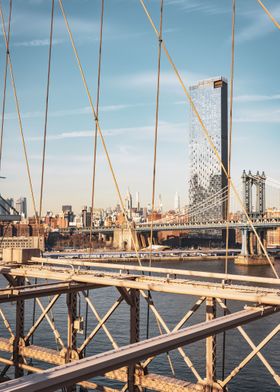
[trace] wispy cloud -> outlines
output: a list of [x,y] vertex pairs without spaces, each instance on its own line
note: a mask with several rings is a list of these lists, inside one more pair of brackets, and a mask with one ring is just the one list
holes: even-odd
[[219,0],[206,1],[196,0],[189,0],[188,2],[185,0],[167,0],[166,4],[172,6],[178,6],[182,9],[187,12],[202,12],[207,14],[214,15],[222,14],[230,12],[230,7],[227,6],[226,2],[222,2]]
[[[140,89],[155,88],[156,84],[157,77],[157,73],[153,71],[149,71],[145,72],[140,72],[132,74],[127,74],[123,76],[119,76],[114,82],[116,85],[120,85],[129,89]],[[174,72],[170,71],[161,71],[161,88],[172,89],[178,89],[180,92],[180,88],[181,88]],[[180,71],[180,74],[187,87],[199,80],[207,78],[207,75],[193,72],[184,71]]]
[[[153,136],[154,128],[154,124],[149,125],[126,127],[112,128],[103,130],[103,135],[106,137],[118,137],[121,135],[131,136],[135,136],[138,138],[147,138],[147,136]],[[176,123],[165,121],[161,121],[159,124],[159,133],[162,141],[177,142],[182,139],[185,135],[187,127],[187,123]],[[66,131],[53,133],[48,135],[48,140],[50,141],[68,139],[93,138],[94,130],[77,130],[75,131]],[[42,136],[35,136],[31,137],[27,137],[29,141],[35,141],[42,140]]]
[[258,110],[247,110],[241,113],[241,112],[236,115],[234,119],[234,122],[241,123],[272,123],[279,124],[280,122],[280,111],[279,109],[275,110],[260,109]]
[[[45,38],[47,39],[35,39],[27,41],[22,41],[16,42],[12,45],[14,46],[19,47],[42,47],[49,46],[49,38]],[[64,43],[65,41],[61,39],[53,39],[52,42],[53,45],[56,45]]]
[[[276,28],[268,17],[260,7],[259,10],[255,12],[251,12],[245,15],[248,21],[245,27],[239,31],[236,35],[236,41],[239,43],[247,42],[263,36],[273,32],[273,31],[277,32]],[[270,10],[275,18],[280,18],[280,6],[278,5]]]
[[280,100],[280,94],[264,95],[259,94],[256,94],[252,95],[240,95],[235,97],[234,100],[238,102],[256,102],[271,101],[275,101]]
[[[52,111],[48,112],[50,117],[61,117],[79,115],[86,115],[92,113],[90,105],[84,107],[69,109]],[[134,104],[118,104],[106,105],[100,106],[99,112],[115,112],[119,111],[147,105],[146,103],[136,103]],[[45,114],[43,111],[33,111],[29,112],[22,112],[21,117],[26,119],[39,118],[43,118]],[[10,112],[5,115],[5,120],[13,120],[17,119],[17,112]],[[1,120],[1,115],[0,118]]]

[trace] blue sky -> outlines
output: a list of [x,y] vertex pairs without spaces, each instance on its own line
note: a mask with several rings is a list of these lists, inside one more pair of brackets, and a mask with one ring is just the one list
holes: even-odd
[[[146,205],[151,199],[154,119],[156,86],[157,40],[138,0],[105,0],[104,37],[100,106],[100,122],[123,196],[129,186],[132,193],[139,191],[141,203]],[[238,182],[243,169],[264,170],[271,177],[280,180],[279,166],[280,84],[280,57],[279,52],[280,34],[255,0],[237,0],[236,53],[233,143],[233,179]],[[77,211],[84,205],[90,203],[93,122],[87,99],[60,11],[56,2],[54,33],[54,42],[50,94],[50,103],[44,201],[44,210],[59,211],[62,204],[72,204]],[[221,75],[229,78],[231,41],[231,0],[165,0],[163,31],[164,40],[187,86],[200,79]],[[11,53],[35,191],[38,201],[39,191],[47,64],[50,9],[51,0],[14,0],[11,39]],[[173,208],[175,191],[181,196],[181,205],[187,202],[189,106],[163,53],[162,60],[162,78],[160,99],[157,186],[157,194],[162,194],[164,208]],[[96,87],[100,5],[100,0],[66,0],[64,5],[85,72],[95,103]],[[25,194],[31,202],[10,81],[8,81],[2,174],[8,178],[2,182],[1,193],[5,196],[18,197]],[[117,197],[102,148],[99,144],[97,167],[96,207],[116,205]],[[151,0],[146,3],[155,22],[159,23],[159,0]],[[280,21],[280,4],[278,0],[266,0],[265,4]],[[1,36],[0,76],[4,69],[4,42]],[[8,10],[8,0],[3,2],[6,19]],[[0,82],[0,92],[2,100],[3,81]]]

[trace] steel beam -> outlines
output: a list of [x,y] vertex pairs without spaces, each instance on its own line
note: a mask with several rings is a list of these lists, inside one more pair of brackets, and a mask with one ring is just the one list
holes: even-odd
[[[130,296],[132,305],[130,307],[130,342],[131,344],[139,342],[139,328],[140,306],[140,301],[139,290],[131,290],[130,292]],[[136,387],[135,378],[136,367],[134,363],[128,365],[128,378],[127,382],[128,386],[128,391],[131,392],[135,392],[140,390]]]
[[183,276],[200,277],[208,279],[217,279],[231,281],[247,282],[276,285],[280,286],[280,279],[245,275],[229,274],[208,272],[202,271],[193,271],[187,270],[156,267],[134,266],[127,263],[125,264],[113,263],[105,263],[88,261],[67,259],[61,260],[56,260],[48,258],[41,258],[31,257],[31,263],[35,263],[55,265],[65,265],[65,263],[71,263],[73,267],[76,266],[80,266],[96,268],[122,271],[122,273],[126,273],[128,271],[148,272],[174,276]]
[[[15,369],[15,376],[16,378],[20,377],[24,375],[24,373],[23,369],[19,366],[18,365],[23,363],[23,359],[21,355],[20,354],[20,347],[22,344],[24,337],[24,321],[25,311],[24,300],[20,299],[17,299],[16,304],[16,329],[15,338],[13,342],[13,359],[16,364]],[[25,278],[21,277],[17,277],[17,285],[24,285]]]
[[[66,297],[67,308],[68,312],[67,317],[67,346],[66,359],[66,363],[68,363],[75,359],[75,355],[73,354],[76,354],[76,359],[78,358],[77,349],[77,332],[74,327],[74,322],[77,317],[77,294],[75,293],[68,293]],[[72,392],[76,391],[76,387],[74,383],[72,384],[74,385],[68,385],[66,389],[67,391],[68,392]]]
[[171,279],[140,275],[136,276],[135,275],[119,274],[90,271],[70,271],[69,269],[35,268],[21,266],[20,268],[11,268],[10,273],[14,276],[25,276],[64,281],[70,281],[78,283],[88,283],[99,286],[124,287],[134,289],[155,291],[157,292],[190,295],[201,297],[209,297],[229,299],[245,302],[251,302],[266,305],[280,305],[280,297],[277,289],[271,289],[264,287],[257,287],[227,284],[193,280]]
[[81,284],[73,282],[62,282],[60,283],[55,283],[39,285],[29,285],[21,287],[14,287],[10,288],[0,289],[0,303],[11,302],[15,301],[20,298],[23,300],[41,297],[52,295],[69,293],[70,292],[76,292],[89,289],[93,289],[97,288],[97,285],[84,283]]
[[231,315],[224,316],[210,321],[201,323],[178,331],[163,335],[114,350],[87,358],[51,369],[49,369],[39,374],[32,375],[6,382],[1,384],[1,392],[48,392],[55,391],[58,386],[67,386],[92,377],[104,374],[108,371],[119,368],[130,363],[136,363],[142,359],[168,351],[184,345],[198,341],[207,337],[263,317],[280,310],[280,307],[259,307],[254,309],[249,308]]
[[[209,386],[213,385],[214,382],[216,382],[216,337],[215,335],[211,335],[206,338],[206,381],[208,385]],[[206,322],[210,322],[213,321],[216,317],[216,300],[213,298],[207,298],[206,301]]]

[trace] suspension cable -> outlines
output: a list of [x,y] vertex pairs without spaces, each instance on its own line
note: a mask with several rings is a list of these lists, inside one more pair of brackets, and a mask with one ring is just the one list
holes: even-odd
[[37,222],[38,217],[35,200],[32,180],[27,151],[24,134],[23,129],[22,121],[20,111],[19,102],[17,94],[13,69],[9,48],[8,43],[5,26],[5,24],[1,0],[0,3],[0,11],[2,26],[3,35],[8,56],[9,69],[14,97],[17,114],[20,132],[23,149],[26,167],[31,195],[34,212],[36,220]]
[[[95,192],[96,170],[97,146],[97,141],[98,131],[96,123],[95,126],[94,140],[93,153],[93,161],[92,184],[91,207],[90,233],[90,240],[89,255],[92,251],[93,247],[92,237],[93,225],[93,218],[94,200]],[[101,77],[102,48],[103,36],[104,7],[104,0],[101,0],[101,5],[100,26],[99,43],[98,66],[97,94],[96,101],[96,115],[98,119],[99,111],[100,87]],[[85,319],[85,323],[84,338],[87,339],[88,323],[88,319],[89,305],[87,301],[86,302]],[[84,356],[86,356],[86,351],[87,347],[85,347],[84,352]],[[89,295],[89,290],[87,290],[87,298]]]
[[[184,83],[176,66],[171,57],[163,39],[162,43],[162,47],[173,70],[190,104],[191,108],[195,114],[198,120],[204,134],[209,144],[214,152],[219,163],[224,173],[228,178],[228,173],[223,163],[220,155],[199,113],[193,100]],[[262,250],[271,267],[272,270],[276,278],[280,278],[259,236],[254,226],[252,221],[247,212],[243,202],[232,179],[230,179],[231,186],[234,193],[248,222],[253,231]],[[147,9],[143,0],[139,0],[140,3],[157,37],[159,37],[159,33]]]
[[[153,171],[152,180],[152,208],[150,232],[150,252],[149,265],[151,268],[152,260],[152,256],[153,234],[153,227],[155,204],[156,177],[157,155],[158,128],[159,110],[160,87],[161,67],[161,60],[162,38],[163,12],[163,0],[161,0],[160,7],[160,23],[158,41],[158,51],[157,74],[156,99],[155,118],[154,141]],[[150,319],[150,310],[149,303],[147,303],[146,329],[146,339],[150,338],[149,337]],[[149,300],[152,300],[152,296],[150,290],[148,290],[148,296]]]
[[192,206],[194,207],[189,210],[188,209],[187,215],[191,215],[192,213],[197,211],[201,208],[206,208],[204,207],[209,206],[210,209],[211,207],[211,203],[215,202],[221,198],[223,198],[225,195],[227,198],[227,188],[224,188],[224,191],[219,195],[217,195],[214,197],[209,198],[204,201],[206,202],[198,203],[199,204]]
[[[175,218],[181,218],[188,217],[193,213],[200,210],[200,208],[205,208],[208,204],[210,209],[211,207],[210,201],[212,204],[213,200],[216,203],[219,199],[224,197],[226,194],[227,190],[227,186],[210,196],[201,202],[198,203],[189,208],[186,213],[182,213],[178,214],[174,217],[173,215],[169,221],[169,223],[177,219]],[[155,222],[159,223],[161,222],[165,222],[165,218],[162,218],[153,222],[155,223]]]
[[157,75],[157,79],[156,102],[155,120],[154,143],[154,155],[153,164],[152,187],[152,204],[151,202],[152,208],[151,224],[150,237],[150,255],[149,266],[151,266],[152,256],[153,231],[153,221],[155,206],[155,201],[156,179],[157,153],[158,129],[159,109],[160,87],[161,65],[161,60],[162,38],[163,12],[163,0],[161,0],[160,7],[160,24],[158,42],[158,54]]
[[280,25],[269,11],[264,5],[261,0],[257,0],[260,5],[265,12],[271,20],[276,27],[280,30]]
[[113,167],[109,154],[105,141],[96,113],[93,103],[92,99],[81,63],[73,38],[72,32],[69,25],[67,17],[65,13],[63,5],[62,0],[59,0],[59,3],[62,15],[64,19],[73,50],[84,86],[89,102],[94,120],[96,124],[98,132],[106,157],[113,180],[116,190],[121,206],[127,225],[136,254],[139,265],[142,266],[142,265],[134,236],[133,235],[131,227],[125,208],[123,200],[115,173]]
[[189,215],[188,217],[191,218],[195,216],[199,215],[203,212],[208,211],[223,203],[228,199],[227,195],[225,195],[225,196],[221,198],[216,201],[211,205],[209,206],[204,207],[206,208],[201,208],[198,210]]
[[[232,0],[232,27],[231,56],[231,60],[230,83],[230,107],[229,130],[228,158],[228,198],[226,206],[227,207],[226,216],[226,246],[225,269],[225,274],[228,274],[229,240],[229,224],[230,206],[231,176],[231,169],[232,147],[232,142],[233,120],[233,97],[234,77],[235,43],[235,24],[236,4],[235,0]],[[226,378],[225,377],[225,373],[226,351],[226,331],[223,331],[222,346],[222,379]],[[226,314],[226,306],[227,302],[225,298],[224,301],[225,306],[224,313],[224,317]]]
[[[41,179],[40,190],[39,205],[38,230],[38,247],[40,247],[40,239],[41,237],[40,232],[40,228],[42,213],[43,192],[44,186],[44,179],[45,161],[46,149],[47,131],[48,117],[49,97],[50,79],[51,67],[52,45],[54,17],[54,0],[52,0],[51,11],[50,33],[49,44],[48,62],[46,94],[45,107],[44,133],[43,136],[43,145],[42,160]],[[33,326],[35,322],[36,304],[36,297],[33,300]],[[32,334],[31,339],[31,344],[33,344],[34,338],[34,334]],[[37,282],[37,278],[35,278],[35,285]],[[44,232],[43,235],[44,237]]]
[[42,159],[41,178],[39,206],[39,222],[41,221],[42,211],[43,194],[44,184],[45,161],[46,149],[47,132],[48,120],[49,97],[50,83],[51,65],[52,51],[53,33],[54,17],[54,0],[52,0],[51,11],[50,33],[49,40],[48,64],[47,75],[46,97],[45,104],[45,114],[44,127],[43,144]]
[[0,141],[0,171],[2,167],[2,161],[3,143],[4,125],[5,117],[6,97],[7,74],[8,68],[8,58],[10,39],[10,29],[11,25],[12,7],[12,0],[10,0],[9,3],[8,32],[7,45],[5,62],[4,75],[3,91],[2,110],[1,128]]
[[233,119],[233,93],[234,71],[234,66],[235,34],[235,21],[236,5],[235,0],[232,0],[232,31],[231,54],[231,65],[230,88],[230,108],[229,129],[229,133],[228,156],[228,198],[226,216],[226,247],[225,270],[225,274],[229,273],[228,272],[228,259],[229,237],[229,226],[230,204],[231,178],[231,169],[232,147],[232,141]]
[[[99,43],[98,66],[97,91],[96,98],[96,115],[98,119],[99,113],[100,88],[101,76],[102,53],[103,33],[104,8],[104,0],[101,0],[101,5],[100,26]],[[90,237],[90,253],[92,248],[92,233],[93,217],[94,201],[95,193],[96,171],[97,146],[97,140],[98,132],[97,125],[95,125],[94,141],[93,154],[93,161],[92,184],[91,207],[91,214]]]

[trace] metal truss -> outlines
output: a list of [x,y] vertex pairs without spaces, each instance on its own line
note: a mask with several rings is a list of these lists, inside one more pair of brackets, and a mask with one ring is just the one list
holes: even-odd
[[[67,380],[71,380],[72,366],[92,362],[94,372],[85,377],[82,372],[80,378],[64,384],[67,390],[75,390],[75,385],[79,384],[88,389],[96,390],[113,391],[111,387],[100,387],[96,382],[87,379],[97,375],[105,374],[105,378],[123,383],[122,391],[140,391],[146,388],[157,391],[192,391],[198,389],[205,392],[211,387],[213,391],[226,390],[227,386],[252,359],[257,356],[280,386],[279,376],[264,356],[261,351],[279,331],[280,324],[271,331],[257,346],[240,325],[278,312],[280,304],[279,289],[279,281],[275,279],[228,275],[226,281],[223,273],[219,274],[196,271],[173,270],[155,267],[142,269],[136,266],[125,266],[77,261],[73,261],[73,267],[62,266],[59,260],[49,267],[47,259],[38,266],[37,259],[23,265],[8,264],[0,266],[0,270],[9,282],[9,286],[0,290],[0,303],[14,302],[16,314],[15,326],[8,321],[4,311],[0,308],[0,316],[10,338],[0,337],[0,352],[12,355],[8,358],[1,354],[0,361],[4,366],[1,376],[5,375],[10,367],[14,367],[16,377],[29,373],[42,373],[42,381],[45,373],[41,367],[34,367],[33,361],[62,367],[63,371],[67,373]],[[236,368],[228,372],[223,380],[219,379],[216,370],[216,334],[231,328],[237,328],[252,350],[239,364]],[[174,327],[170,328],[153,300],[153,292],[196,296],[197,298],[183,314]],[[173,374],[176,370],[176,364],[172,363],[168,351],[176,349],[196,381],[185,381],[159,374],[149,373],[149,366],[158,354],[165,352]],[[124,320],[129,326],[130,334],[128,350],[133,349],[133,359],[126,355],[126,348],[122,347],[114,337],[114,332],[108,325],[108,321],[123,302],[129,307],[129,320]],[[85,357],[85,349],[94,344],[96,335],[103,331],[117,358],[124,358],[114,361],[114,366],[95,372],[94,362],[97,357],[106,360],[107,353],[92,357]],[[160,331],[156,337],[140,342],[140,297],[147,303]],[[204,376],[197,370],[184,345],[205,338],[206,356]],[[111,287],[119,294],[103,316],[94,303],[94,291],[102,287]],[[78,311],[77,298],[89,307],[91,316],[96,320],[96,324],[86,337],[77,336],[82,317]],[[44,334],[53,335],[57,346],[57,350],[31,343],[33,335],[39,343],[38,330],[44,320],[50,328]],[[64,295],[66,299],[66,333],[62,336],[57,327],[57,323],[52,314]],[[39,312],[30,327],[25,331],[25,301],[34,298]],[[243,310],[231,314],[229,309],[224,303],[224,298],[245,302],[248,306]],[[198,309],[205,309],[205,321],[190,327],[186,326]],[[227,316],[217,318],[217,305]],[[188,336],[193,330],[197,331],[196,337],[190,341]],[[158,348],[157,344],[165,340],[172,343],[164,344],[164,348]],[[40,283],[32,284],[32,278],[37,278]],[[183,337],[179,344],[176,340],[178,336]],[[85,264],[90,264],[93,269],[89,270]],[[60,373],[49,371],[53,376]],[[146,352],[141,351],[142,343]],[[143,271],[151,273],[143,276]],[[43,296],[49,301],[42,301]],[[80,264],[76,270],[75,264]],[[34,388],[39,386],[34,382]],[[45,279],[52,279],[51,283]]]

